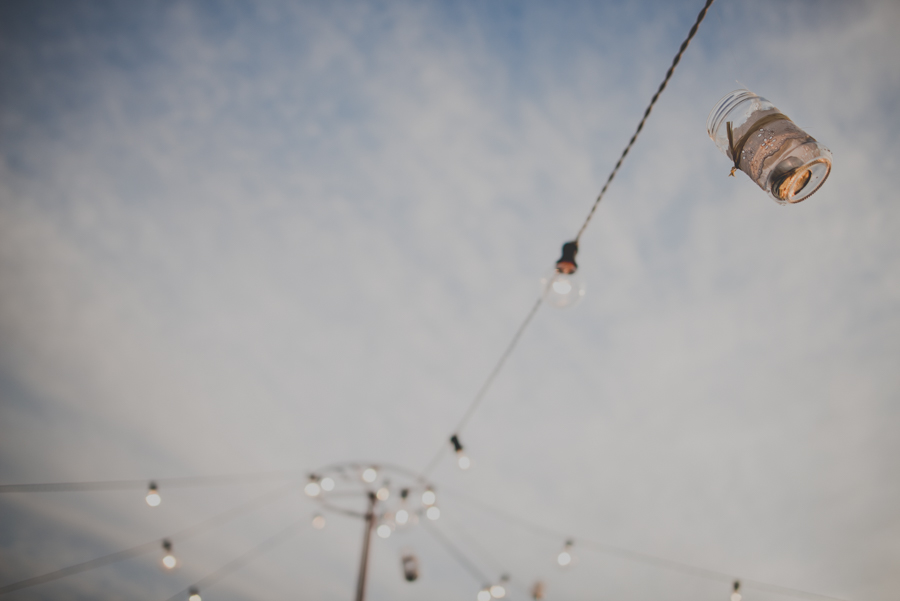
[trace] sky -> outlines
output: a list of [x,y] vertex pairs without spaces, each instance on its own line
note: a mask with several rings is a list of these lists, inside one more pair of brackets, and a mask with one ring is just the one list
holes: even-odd
[[[441,448],[540,292],[539,281],[577,231],[701,7],[701,2],[181,2],[74,2],[31,0],[0,5],[0,484],[137,479],[295,470],[306,473],[337,462],[392,463],[418,473]],[[542,307],[460,438],[474,465],[463,473],[447,451],[430,477],[439,494],[442,518],[434,523],[491,581],[510,573],[514,600],[537,578],[547,583],[547,599],[728,600],[730,584],[600,553],[579,541],[595,541],[743,578],[745,601],[791,598],[750,584],[759,581],[853,601],[893,599],[900,585],[900,208],[896,202],[900,5],[889,1],[717,0],[582,239],[578,260],[588,294],[575,309]],[[160,538],[282,485],[258,482],[166,490],[157,509],[143,503],[144,490],[0,494],[0,586]],[[745,87],[768,99],[834,153],[834,169],[822,189],[800,205],[780,207],[742,173],[729,179],[730,162],[706,136],[706,116],[722,95]],[[153,553],[7,595],[10,600],[167,599],[319,506],[298,489],[226,525],[178,545],[179,569],[165,574]],[[353,597],[363,528],[359,520],[328,513],[324,530],[308,528],[203,592],[204,601],[270,598],[348,599]],[[482,585],[421,525],[372,544],[368,599],[472,600]],[[401,578],[399,555],[410,548],[420,558],[421,578],[411,585]],[[483,503],[566,536],[542,536],[479,506]],[[576,565],[562,571],[553,563],[567,537],[575,539]]]

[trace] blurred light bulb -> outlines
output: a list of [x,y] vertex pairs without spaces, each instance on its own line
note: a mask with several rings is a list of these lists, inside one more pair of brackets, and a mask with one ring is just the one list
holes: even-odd
[[487,589],[483,589],[478,592],[477,597],[477,601],[490,601],[492,597],[491,592]]
[[163,565],[168,569],[172,569],[177,565],[177,561],[172,552],[172,543],[168,540],[164,540],[162,543],[162,547],[165,553],[165,554],[162,560]]
[[335,482],[332,478],[328,477],[324,477],[320,482],[321,489],[328,492],[333,490],[335,486]]
[[375,468],[369,467],[364,470],[362,474],[362,478],[365,482],[369,483],[373,483],[377,478],[377,472]]
[[313,517],[312,524],[315,529],[323,529],[327,523],[323,515],[318,514]]
[[198,590],[197,589],[193,587],[189,589],[189,596],[188,601],[201,601],[201,597]]
[[148,493],[145,498],[146,502],[149,506],[154,507],[158,506],[161,502],[161,498],[158,492],[157,486],[154,482],[150,482],[148,489]]
[[575,260],[578,250],[578,242],[572,241],[563,245],[562,255],[551,272],[544,276],[541,280],[541,289],[544,300],[555,307],[563,308],[573,306],[579,303],[585,294],[585,287],[583,279],[577,271],[577,264]]
[[433,490],[428,489],[422,493],[422,501],[426,506],[430,506],[435,504],[436,500],[436,496]]
[[557,558],[558,564],[563,567],[570,565],[573,561],[573,557],[571,553],[571,549],[573,545],[573,541],[569,540],[565,544],[563,550],[559,554]]
[[440,515],[440,511],[438,507],[432,505],[426,511],[426,515],[429,519],[434,520],[439,519]]
[[395,516],[395,520],[397,524],[401,525],[405,525],[409,520],[409,512],[405,509],[401,509],[396,512]]
[[459,468],[465,470],[471,466],[471,460],[466,455],[457,434],[453,434],[450,439],[452,445],[457,456],[458,464]]
[[500,584],[497,584],[490,587],[490,595],[497,599],[505,597],[506,593],[505,587]]
[[376,491],[376,496],[378,500],[385,501],[390,497],[390,492],[388,488],[383,486]]
[[741,601],[742,597],[740,590],[740,581],[736,580],[733,585],[733,591],[731,595],[731,601]]
[[380,524],[376,530],[379,537],[386,539],[391,536],[391,527],[386,524]]
[[579,273],[565,274],[559,272],[555,269],[541,279],[541,289],[544,301],[558,308],[565,308],[577,305],[583,298],[585,294],[585,287],[583,279]]
[[320,485],[315,480],[311,480],[304,488],[306,494],[311,497],[315,497],[319,495],[321,491]]

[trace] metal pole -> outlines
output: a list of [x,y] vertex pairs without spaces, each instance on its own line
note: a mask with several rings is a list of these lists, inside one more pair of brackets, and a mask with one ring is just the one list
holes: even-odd
[[375,522],[375,515],[374,510],[377,499],[375,493],[369,492],[369,506],[365,518],[365,529],[362,554],[357,584],[356,601],[364,601],[368,558],[372,530]]

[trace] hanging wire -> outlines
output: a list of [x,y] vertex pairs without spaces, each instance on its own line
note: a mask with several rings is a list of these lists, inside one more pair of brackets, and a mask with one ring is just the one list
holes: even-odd
[[[535,316],[543,301],[543,297],[539,297],[534,304],[524,320],[520,325],[509,344],[480,388],[462,418],[453,431],[455,435],[463,429],[483,400],[487,392],[502,369],[505,363],[517,345],[522,335]],[[421,474],[422,477],[427,477],[436,466],[447,445],[443,443]]]
[[700,12],[687,37],[682,43],[680,48],[660,85],[646,109],[643,116],[630,140],[624,149],[614,168],[608,177],[578,233],[574,240],[577,244],[592,218],[607,189],[617,173],[623,161],[628,154],[642,130],[648,118],[660,95],[666,87],[689,44],[695,35],[701,22],[702,22],[714,0],[706,0],[705,5]]
[[[647,107],[641,120],[593,204],[574,241],[577,244],[593,217],[600,202],[643,128],[653,108],[666,87],[682,57],[714,0],[707,0],[681,46],[659,87]],[[462,419],[453,431],[453,434],[459,434],[481,403],[499,373],[516,346],[523,333],[534,317],[543,301],[543,295],[535,303],[518,329],[504,352],[473,399]],[[446,444],[442,444],[435,456],[422,472],[423,477],[428,475],[436,466],[446,448]]]
[[[609,555],[635,562],[668,569],[718,582],[733,583],[736,579],[735,575],[696,566],[592,540],[579,536],[578,541],[579,547],[588,548]],[[538,535],[556,540],[566,540],[571,538],[569,534],[551,529],[522,518],[504,510],[455,491],[442,488],[443,493],[476,507],[509,523],[517,525]],[[794,597],[815,600],[846,601],[840,598],[745,578],[740,579],[743,586]]]
[[300,470],[281,470],[258,473],[246,473],[204,476],[196,476],[165,478],[156,478],[141,480],[121,480],[82,482],[41,483],[33,484],[14,484],[0,485],[0,493],[62,492],[107,491],[141,489],[146,489],[149,481],[166,488],[176,488],[214,486],[245,482],[256,482],[274,480],[282,480],[295,477],[302,473]]
[[181,530],[173,534],[104,556],[0,587],[0,595],[16,591],[108,565],[129,558],[144,554],[158,548],[161,540],[180,541],[187,540],[223,524],[243,514],[267,503],[274,501],[296,487],[297,483],[292,483],[286,486],[275,489],[197,524]]
[[215,583],[240,569],[261,555],[282,543],[289,538],[297,533],[301,525],[306,523],[305,519],[291,524],[275,535],[263,541],[208,575],[170,597],[167,601],[183,601],[193,588],[201,592]]
[[483,586],[492,581],[471,561],[465,555],[455,544],[434,525],[425,520],[425,528],[445,549],[474,579],[478,581],[478,586]]

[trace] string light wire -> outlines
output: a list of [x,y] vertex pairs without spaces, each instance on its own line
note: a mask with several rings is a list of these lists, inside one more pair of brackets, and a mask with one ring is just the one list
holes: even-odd
[[202,591],[224,578],[240,569],[261,555],[284,542],[289,538],[297,533],[301,525],[305,524],[307,520],[303,519],[291,524],[273,536],[264,540],[247,551],[198,581],[169,598],[168,601],[182,601],[193,588]]
[[[713,581],[732,583],[737,579],[735,575],[700,567],[605,543],[592,540],[579,536],[577,540],[580,547],[586,548],[609,555],[635,562],[668,569]],[[458,492],[442,488],[443,494],[455,498],[509,523],[517,525],[540,536],[557,540],[567,540],[571,538],[569,534],[551,529],[515,515],[509,512]],[[841,598],[741,577],[742,586],[793,597],[809,599],[815,601],[847,601]]]
[[238,483],[290,479],[303,473],[299,470],[282,470],[266,472],[231,474],[207,476],[196,476],[165,478],[156,478],[141,480],[122,480],[48,483],[24,484],[12,484],[0,485],[0,493],[66,492],[108,491],[142,489],[147,489],[148,482],[154,483],[161,488],[174,488],[216,486]]
[[0,596],[16,591],[98,568],[126,559],[138,556],[159,548],[160,540],[181,541],[187,540],[221,525],[241,515],[277,499],[296,487],[297,483],[292,483],[259,496],[199,523],[166,536],[123,550],[47,573],[9,584],[0,587]]
[[[594,202],[587,216],[574,239],[576,246],[592,219],[608,188],[640,134],[661,94],[666,88],[673,74],[714,0],[706,0],[705,5],[699,13],[685,40],[683,41],[666,74],[646,109],[633,135],[626,146]],[[525,330],[530,324],[541,305],[543,300],[543,295],[535,303],[515,333],[511,341],[478,391],[453,433],[458,434],[466,425],[483,400],[491,386],[515,348]],[[446,444],[442,444],[437,453],[421,473],[426,477],[436,466],[446,448]]]
[[478,586],[483,586],[492,581],[470,560],[464,554],[438,527],[428,521],[423,521],[426,529],[465,570],[478,582]]

